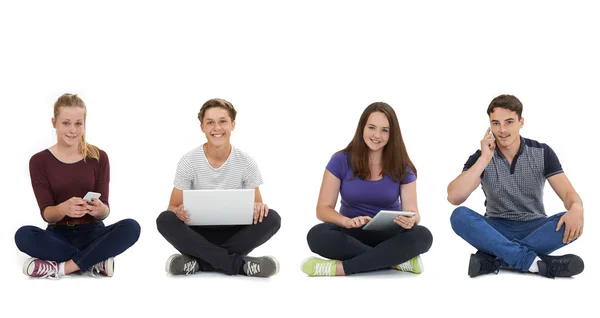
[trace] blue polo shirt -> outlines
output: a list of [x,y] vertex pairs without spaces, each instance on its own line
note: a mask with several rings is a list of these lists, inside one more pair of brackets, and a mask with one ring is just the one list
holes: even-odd
[[[563,172],[560,162],[554,151],[548,145],[520,136],[521,144],[518,152],[511,165],[497,148],[492,158],[481,176],[481,183],[485,198],[486,216],[519,221],[528,221],[546,217],[543,202],[543,190],[547,178]],[[462,171],[468,170],[477,160],[482,152],[478,150],[467,160]]]

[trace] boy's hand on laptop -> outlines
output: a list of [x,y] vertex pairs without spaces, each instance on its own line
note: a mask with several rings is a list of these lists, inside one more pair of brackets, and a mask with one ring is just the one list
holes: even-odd
[[189,215],[185,212],[183,204],[176,208],[174,212],[177,217],[184,222],[189,222],[190,220]]
[[255,202],[254,207],[254,224],[256,224],[263,221],[263,218],[268,216],[268,212],[269,210],[267,205],[263,203],[259,202]]

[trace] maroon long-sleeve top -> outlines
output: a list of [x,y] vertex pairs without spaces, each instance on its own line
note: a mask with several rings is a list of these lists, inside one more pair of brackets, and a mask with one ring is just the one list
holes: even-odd
[[[56,206],[73,197],[83,198],[90,191],[101,193],[100,200],[108,206],[110,173],[110,167],[108,157],[104,151],[100,150],[99,160],[89,158],[73,163],[66,163],[59,161],[47,148],[31,157],[29,164],[30,175],[33,188],[40,210],[43,219],[47,222],[44,216],[44,210],[50,206]],[[62,220],[68,220],[73,218],[66,216]]]

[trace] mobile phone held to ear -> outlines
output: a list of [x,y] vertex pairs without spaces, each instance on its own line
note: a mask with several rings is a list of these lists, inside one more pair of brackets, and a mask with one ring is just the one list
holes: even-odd
[[489,133],[492,137],[493,140],[496,140],[496,138],[491,127],[489,127]]
[[93,204],[92,199],[99,199],[101,195],[100,193],[93,192],[89,191],[82,199],[88,202],[88,204]]

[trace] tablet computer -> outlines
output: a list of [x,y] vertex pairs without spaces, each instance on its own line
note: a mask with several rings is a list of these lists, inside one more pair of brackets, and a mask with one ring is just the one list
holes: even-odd
[[400,227],[400,226],[392,220],[398,216],[412,216],[416,213],[413,212],[399,211],[382,210],[376,214],[375,217],[370,220],[366,225],[361,228],[364,230],[387,230],[396,229]]

